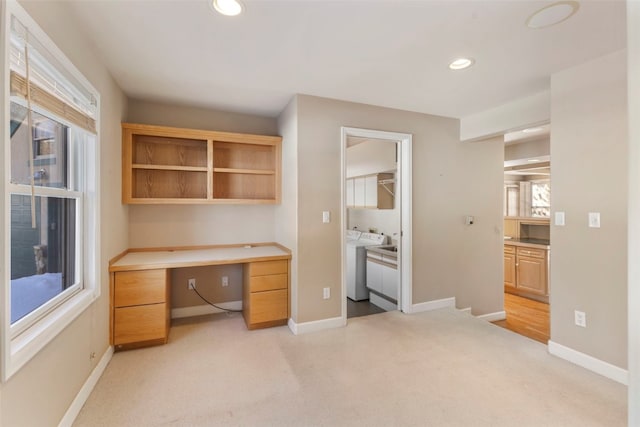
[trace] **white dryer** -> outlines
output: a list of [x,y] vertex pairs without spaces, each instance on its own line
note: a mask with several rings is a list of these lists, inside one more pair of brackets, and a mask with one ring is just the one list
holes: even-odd
[[353,233],[351,239],[349,233],[355,230],[347,230],[346,255],[346,273],[347,297],[355,301],[365,300],[369,298],[369,291],[366,286],[366,247],[385,244],[386,236],[374,233],[361,233],[356,240]]

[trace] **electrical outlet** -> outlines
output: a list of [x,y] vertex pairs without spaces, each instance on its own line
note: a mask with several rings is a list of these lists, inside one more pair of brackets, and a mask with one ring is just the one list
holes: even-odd
[[329,299],[330,297],[330,287],[327,287],[323,288],[323,299]]
[[575,325],[586,328],[586,313],[581,311],[575,310],[574,314],[575,320]]
[[188,290],[194,290],[196,287],[196,280],[195,278],[191,278],[189,279],[188,280]]
[[229,280],[228,276],[222,276],[221,280],[221,284],[224,288],[225,287],[229,285]]

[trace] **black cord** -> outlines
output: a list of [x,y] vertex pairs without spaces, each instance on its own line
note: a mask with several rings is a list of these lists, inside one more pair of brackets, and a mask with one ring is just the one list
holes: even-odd
[[223,308],[216,305],[212,303],[205,298],[199,293],[195,287],[192,288],[195,292],[203,301],[212,306],[220,310],[222,310],[228,312],[242,312],[242,310],[236,310]]

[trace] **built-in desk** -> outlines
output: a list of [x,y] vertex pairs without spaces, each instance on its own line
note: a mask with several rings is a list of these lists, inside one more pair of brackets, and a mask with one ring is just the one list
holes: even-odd
[[111,260],[109,264],[110,278],[111,313],[110,330],[111,342],[117,350],[157,344],[167,343],[170,322],[170,269],[229,264],[243,264],[243,315],[249,330],[286,324],[290,315],[289,292],[289,263],[292,251],[276,243],[263,243],[247,245],[206,246],[171,248],[151,248],[129,249]]

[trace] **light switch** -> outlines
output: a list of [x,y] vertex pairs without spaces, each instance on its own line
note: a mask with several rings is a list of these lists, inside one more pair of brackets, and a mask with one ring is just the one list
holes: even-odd
[[330,223],[331,219],[330,211],[323,211],[323,223]]
[[600,213],[598,212],[589,212],[588,216],[589,220],[589,227],[592,228],[600,228]]
[[555,225],[558,226],[564,226],[565,224],[565,212],[555,212]]

